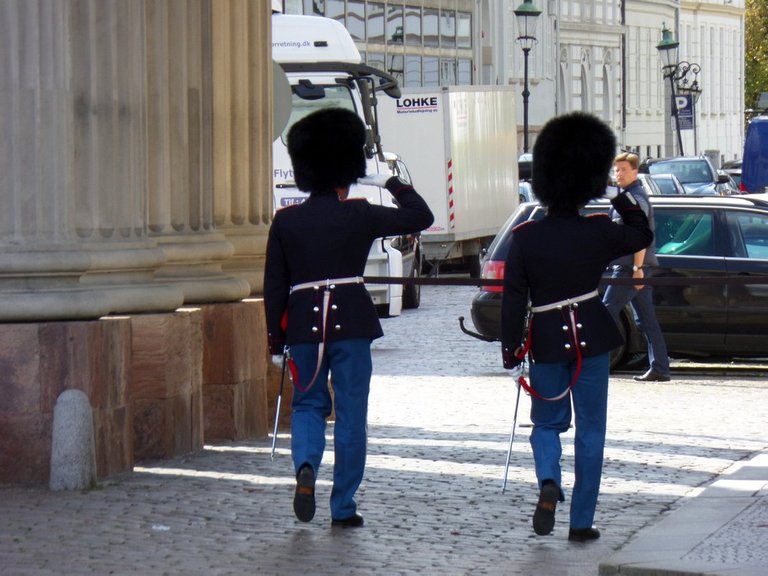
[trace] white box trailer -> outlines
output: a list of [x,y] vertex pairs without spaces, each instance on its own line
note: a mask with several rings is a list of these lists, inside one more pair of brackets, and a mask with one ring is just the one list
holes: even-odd
[[[368,129],[368,143],[366,147],[368,174],[391,173],[380,145],[376,124],[376,103],[399,95],[399,87],[391,75],[363,64],[360,54],[347,30],[336,20],[320,17],[277,14],[272,15],[272,57],[280,66],[287,79],[286,98],[277,104],[290,109],[286,124],[273,144],[273,186],[274,206],[276,210],[304,201],[309,196],[296,187],[286,144],[287,133],[295,122],[314,111],[324,107],[342,107],[356,112]],[[417,246],[418,234],[406,237],[378,239],[371,248],[364,276],[391,277],[418,275]],[[397,284],[367,284],[367,288],[381,316],[398,316],[403,307],[414,308],[419,306],[418,286]],[[371,203],[387,206],[395,206],[390,192],[375,186],[352,185],[349,197],[365,198]]]
[[415,188],[427,201],[435,216],[435,222],[421,237],[423,258],[433,266],[449,261],[461,259],[467,264],[473,277],[479,276],[482,250],[487,247],[507,218],[518,205],[517,127],[515,109],[517,94],[512,87],[496,86],[452,86],[432,89],[402,89],[400,99],[382,99],[379,104],[379,130],[384,148],[401,156],[411,174]]

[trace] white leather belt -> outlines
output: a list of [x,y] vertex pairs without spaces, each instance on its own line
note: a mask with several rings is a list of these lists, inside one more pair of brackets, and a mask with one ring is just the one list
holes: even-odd
[[549,311],[557,309],[588,300],[598,296],[598,291],[596,290],[591,291],[591,292],[556,302],[544,305],[532,307],[531,310],[533,313],[537,313]]
[[357,276],[353,277],[350,277],[331,279],[301,283],[291,287],[291,292],[308,289],[318,289],[322,288],[329,289],[334,289],[336,285],[351,284],[359,284],[364,283],[363,277]]

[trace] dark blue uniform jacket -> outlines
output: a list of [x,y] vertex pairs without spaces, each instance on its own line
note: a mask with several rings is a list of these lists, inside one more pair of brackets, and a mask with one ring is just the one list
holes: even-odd
[[[504,366],[509,369],[520,363],[513,355],[523,339],[528,302],[533,306],[552,304],[596,290],[607,265],[618,257],[638,251],[649,245],[653,238],[647,217],[630,194],[620,194],[611,201],[615,209],[621,214],[624,224],[616,224],[606,215],[583,217],[576,210],[564,213],[549,213],[540,221],[523,223],[514,229],[512,241],[505,263],[501,337]],[[598,296],[580,303],[577,308],[577,343],[584,357],[599,355],[621,345],[622,337],[613,319]],[[576,351],[569,333],[567,310],[555,310],[533,314],[531,352],[533,360],[541,362],[562,362],[575,359]]]
[[[270,353],[281,354],[285,344],[320,342],[323,336],[322,323],[322,290],[307,289],[290,292],[291,286],[329,279],[362,276],[371,246],[375,238],[420,232],[432,224],[433,215],[426,203],[412,187],[393,177],[387,183],[387,188],[399,204],[399,208],[384,207],[357,199],[339,200],[335,194],[312,195],[302,204],[280,210],[275,215],[269,234],[265,268],[264,293]],[[326,341],[356,338],[378,338],[383,334],[373,302],[363,284],[345,284],[334,287],[327,323]],[[287,311],[287,328],[284,316]]]

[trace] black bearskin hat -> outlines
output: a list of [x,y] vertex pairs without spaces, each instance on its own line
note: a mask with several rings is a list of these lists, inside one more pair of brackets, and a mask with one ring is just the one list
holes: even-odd
[[296,185],[302,191],[319,194],[332,193],[335,187],[347,187],[358,179],[366,175],[366,159],[363,146],[366,142],[366,128],[356,114],[348,110],[340,108],[324,108],[308,115],[294,124],[288,133],[287,142],[288,151],[292,162]]
[[556,209],[568,209],[579,208],[591,200],[604,195],[609,174],[616,151],[616,141],[613,132],[609,126],[594,116],[583,112],[575,112],[556,117],[547,122],[537,137],[533,150],[532,183],[534,192],[543,206]]

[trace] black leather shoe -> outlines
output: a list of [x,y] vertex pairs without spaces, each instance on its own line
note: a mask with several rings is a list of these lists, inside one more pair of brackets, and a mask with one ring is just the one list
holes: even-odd
[[561,492],[555,483],[550,481],[544,484],[541,490],[538,502],[533,517],[533,526],[534,530],[537,535],[547,535],[551,533],[554,527],[556,506]]
[[354,515],[344,519],[332,519],[332,526],[349,527],[360,527],[364,525],[364,520],[362,515],[355,513]]
[[664,375],[657,372],[650,368],[646,373],[640,376],[635,376],[634,379],[635,381],[648,382],[666,382],[671,380],[671,377],[668,375]]
[[568,538],[569,541],[578,542],[586,542],[595,540],[600,538],[600,531],[594,527],[587,528],[570,528]]
[[296,486],[293,504],[295,515],[302,522],[308,522],[312,520],[314,516],[316,507],[314,490],[315,486],[315,476],[313,468],[310,465],[306,464],[302,466],[297,475]]

